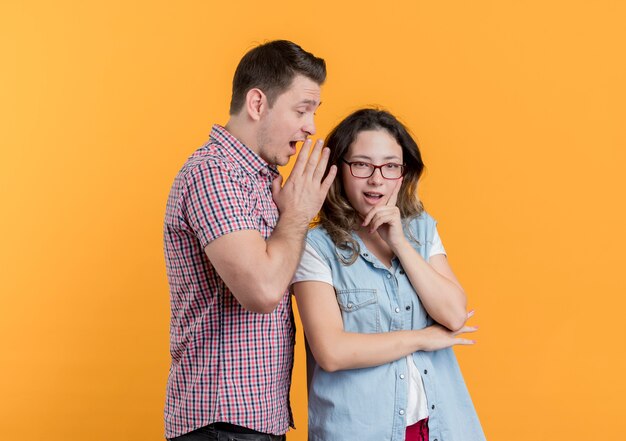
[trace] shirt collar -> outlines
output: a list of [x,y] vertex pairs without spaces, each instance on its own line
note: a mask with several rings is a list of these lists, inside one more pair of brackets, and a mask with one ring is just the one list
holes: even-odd
[[272,178],[277,177],[279,173],[276,166],[269,164],[258,155],[232,135],[227,129],[220,125],[216,124],[211,129],[210,140],[219,144],[224,147],[224,151],[237,163],[241,165],[246,172],[252,175],[264,175],[271,174]]
[[398,264],[398,259],[394,256],[391,263],[392,263],[391,268],[387,268],[375,255],[368,250],[364,242],[356,232],[352,231],[351,233],[352,237],[356,240],[359,245],[360,250],[359,255],[365,260],[375,267],[380,269],[384,269],[388,271],[394,272]]

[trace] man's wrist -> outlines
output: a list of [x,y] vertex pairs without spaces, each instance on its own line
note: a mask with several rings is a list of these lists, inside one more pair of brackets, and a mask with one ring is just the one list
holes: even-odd
[[311,220],[307,215],[296,210],[290,210],[280,214],[279,221],[280,222],[296,228],[300,227],[306,230]]

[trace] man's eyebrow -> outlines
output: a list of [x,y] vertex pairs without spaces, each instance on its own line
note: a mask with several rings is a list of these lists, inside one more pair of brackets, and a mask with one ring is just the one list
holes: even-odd
[[304,99],[298,104],[305,104],[313,106],[317,106],[317,107],[321,106],[322,102],[319,102],[319,104],[316,100],[308,99]]

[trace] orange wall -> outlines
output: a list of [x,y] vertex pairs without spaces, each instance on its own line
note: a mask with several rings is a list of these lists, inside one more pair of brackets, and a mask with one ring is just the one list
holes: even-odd
[[[242,53],[257,43],[276,38],[289,38],[328,60],[329,76],[318,115],[318,133],[323,136],[346,113],[364,104],[382,104],[410,125],[421,144],[428,169],[420,192],[429,210],[436,218],[453,266],[468,291],[480,330],[477,346],[456,350],[489,440],[616,439],[621,431],[626,390],[623,312],[626,306],[623,251],[626,247],[624,198],[626,70],[624,51],[626,6],[618,1],[434,2],[292,2],[125,1],[93,2],[5,0],[0,6],[0,191],[2,200],[0,262],[0,438],[8,440],[161,439],[163,402],[168,365],[168,292],[162,253],[162,222],[169,185],[187,156],[207,138],[212,122],[226,122],[231,75]],[[290,432],[289,441],[306,440],[305,372],[300,334],[292,396],[298,430]]]

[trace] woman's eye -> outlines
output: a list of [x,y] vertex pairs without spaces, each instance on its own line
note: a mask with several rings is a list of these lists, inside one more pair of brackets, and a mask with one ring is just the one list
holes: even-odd
[[368,168],[369,166],[369,164],[361,162],[357,162],[353,163],[353,165],[359,168]]

